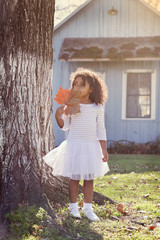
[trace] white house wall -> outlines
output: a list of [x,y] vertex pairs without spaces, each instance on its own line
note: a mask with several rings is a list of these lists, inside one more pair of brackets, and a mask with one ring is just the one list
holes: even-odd
[[[75,71],[78,66],[82,66],[90,68],[98,72],[105,72],[106,80],[109,90],[109,100],[106,106],[106,124],[108,139],[111,140],[119,140],[123,139],[138,142],[146,142],[155,139],[158,134],[160,135],[160,97],[159,91],[160,91],[160,61],[154,61],[108,62],[99,63],[95,62],[85,63],[59,61],[58,57],[62,43],[64,38],[93,37],[127,37],[150,36],[160,36],[160,17],[153,12],[137,0],[93,0],[92,2],[66,22],[54,32],[54,52],[53,75],[53,97],[61,85],[64,88],[69,88],[70,85],[69,76],[71,72]],[[151,121],[141,120],[121,120],[122,109],[121,102],[122,94],[122,77],[124,69],[152,69],[156,70],[157,81],[156,90],[157,88],[156,101],[156,120]],[[55,119],[53,116],[54,130],[57,146],[64,139],[65,135],[57,126]],[[113,7],[118,10],[118,14],[115,16],[108,15],[108,10]],[[54,100],[54,115],[58,106]]]

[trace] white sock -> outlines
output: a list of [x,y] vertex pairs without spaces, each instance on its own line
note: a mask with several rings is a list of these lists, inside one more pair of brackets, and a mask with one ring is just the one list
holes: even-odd
[[75,208],[78,209],[78,202],[74,203],[69,203],[69,208],[71,209]]
[[92,209],[92,203],[84,203],[83,209],[88,209],[88,210]]

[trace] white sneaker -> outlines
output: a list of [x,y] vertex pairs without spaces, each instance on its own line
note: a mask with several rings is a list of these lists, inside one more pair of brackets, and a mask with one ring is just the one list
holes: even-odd
[[82,209],[82,211],[87,218],[92,221],[100,221],[100,219],[94,212],[92,208],[90,209]]
[[77,208],[70,208],[69,206],[70,215],[71,215],[76,218],[81,218],[79,211]]

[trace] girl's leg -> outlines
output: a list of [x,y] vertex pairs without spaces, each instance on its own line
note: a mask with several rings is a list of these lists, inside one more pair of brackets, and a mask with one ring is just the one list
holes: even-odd
[[93,180],[84,180],[83,187],[84,201],[86,203],[92,203],[93,195]]
[[79,180],[76,180],[70,179],[69,184],[69,199],[71,203],[76,203],[77,201],[78,194],[79,184]]
[[78,204],[77,199],[78,193],[79,181],[71,179],[70,178],[69,187],[69,200],[70,198],[69,210],[71,215],[76,218],[81,218],[78,208]]
[[93,180],[84,180],[83,188],[84,200],[84,206],[82,210],[84,214],[89,220],[94,221],[98,221],[100,220],[96,214],[94,212],[92,207],[93,191]]

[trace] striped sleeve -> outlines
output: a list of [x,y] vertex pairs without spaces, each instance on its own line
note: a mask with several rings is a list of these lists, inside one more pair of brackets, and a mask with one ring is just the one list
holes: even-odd
[[61,130],[66,131],[70,128],[71,119],[70,115],[63,114],[62,116],[63,122],[64,120],[64,125],[61,129]]
[[105,127],[104,116],[104,110],[102,105],[101,105],[98,112],[97,121],[97,134],[98,140],[103,140],[107,141],[106,131]]

